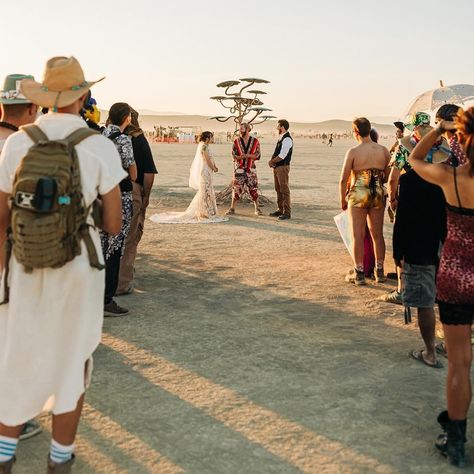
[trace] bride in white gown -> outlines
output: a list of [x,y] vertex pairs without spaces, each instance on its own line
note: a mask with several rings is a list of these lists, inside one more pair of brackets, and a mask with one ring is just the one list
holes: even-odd
[[213,140],[213,136],[212,132],[202,132],[195,157],[190,170],[189,186],[198,191],[185,212],[171,212],[156,214],[150,217],[150,220],[156,223],[165,223],[169,224],[178,223],[213,223],[224,222],[228,220],[227,218],[218,216],[216,200],[212,181],[212,173],[218,171],[211,153],[209,146]]

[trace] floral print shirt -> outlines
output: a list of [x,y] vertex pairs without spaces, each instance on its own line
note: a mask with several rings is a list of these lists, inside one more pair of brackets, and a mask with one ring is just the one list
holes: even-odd
[[126,170],[135,163],[132,142],[131,137],[123,133],[117,125],[110,124],[106,127],[102,133],[104,136],[108,138],[113,135],[120,133],[113,141],[120,155],[122,162],[122,167]]

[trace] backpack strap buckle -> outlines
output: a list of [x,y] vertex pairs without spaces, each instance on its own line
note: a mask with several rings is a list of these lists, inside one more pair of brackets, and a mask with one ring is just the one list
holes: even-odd
[[14,203],[21,208],[30,209],[32,210],[35,209],[34,201],[36,195],[32,193],[21,192],[17,192],[14,199]]

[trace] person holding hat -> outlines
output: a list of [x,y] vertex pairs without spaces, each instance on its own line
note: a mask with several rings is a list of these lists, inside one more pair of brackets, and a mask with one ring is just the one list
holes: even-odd
[[[48,458],[48,473],[69,473],[74,459],[74,442],[83,404],[85,388],[89,383],[92,370],[92,354],[100,342],[103,318],[104,272],[92,267],[84,241],[81,241],[82,253],[61,267],[36,269],[28,273],[13,255],[9,261],[9,303],[0,306],[0,441],[4,449],[0,449],[0,473],[10,473],[13,466],[18,438],[25,422],[43,411],[53,412],[53,430],[50,454]],[[55,57],[47,62],[42,83],[29,78],[21,80],[19,92],[34,104],[54,111],[38,118],[34,124],[51,140],[65,139],[73,132],[88,127],[79,114],[88,91],[94,83],[86,81],[80,64],[75,58]],[[122,168],[119,156],[112,142],[98,133],[83,140],[75,148],[81,171],[81,187],[85,206],[89,207],[100,195],[102,204],[102,228],[113,235],[121,228],[121,208],[119,183],[126,175]],[[15,173],[33,143],[26,131],[20,130],[9,137],[0,156],[0,249],[4,247],[7,228],[10,224],[10,210],[8,204],[12,192]],[[90,234],[97,256],[101,259],[99,230],[91,226]],[[0,256],[1,263],[5,254],[2,249]]]
[[[437,266],[439,262],[439,249],[446,236],[446,221],[445,200],[441,189],[422,179],[412,168],[407,158],[423,137],[433,129],[430,125],[430,116],[422,111],[411,116],[405,127],[413,133],[400,140],[400,147],[393,164],[400,172],[397,211],[393,234],[393,256],[398,268],[402,268],[402,299],[407,311],[413,307],[418,309],[418,322],[421,335],[425,345],[424,350],[413,350],[409,352],[410,357],[430,367],[441,368],[442,364],[437,358],[435,346],[435,315],[434,310],[436,291],[435,279]],[[449,155],[449,149],[444,142],[440,141],[430,149],[425,158],[426,162],[437,163],[445,161]]]

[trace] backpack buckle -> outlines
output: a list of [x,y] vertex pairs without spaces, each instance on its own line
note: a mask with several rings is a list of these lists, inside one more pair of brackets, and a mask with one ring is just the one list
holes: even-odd
[[70,205],[71,203],[71,197],[67,195],[63,195],[58,197],[58,204],[61,205]]
[[35,209],[34,203],[35,195],[36,194],[31,193],[21,192],[17,192],[15,196],[15,200],[14,201],[16,205],[22,208],[29,209]]

